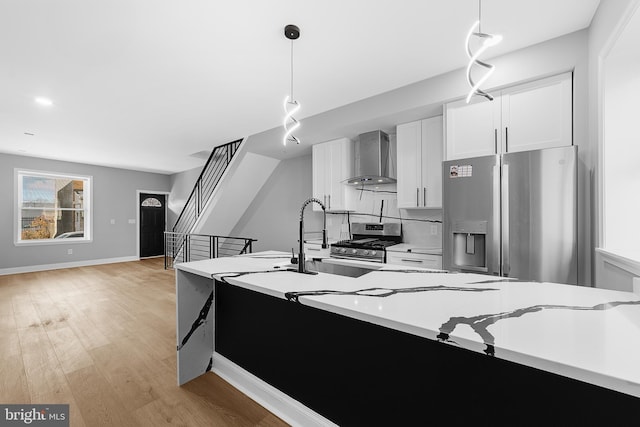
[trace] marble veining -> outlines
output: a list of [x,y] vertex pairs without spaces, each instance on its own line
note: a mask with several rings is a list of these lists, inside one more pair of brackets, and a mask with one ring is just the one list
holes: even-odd
[[309,291],[297,291],[285,293],[286,299],[290,301],[300,303],[299,298],[303,296],[341,295],[345,295],[354,296],[352,295],[375,297],[387,297],[399,294],[427,292],[438,291],[478,292],[495,291],[499,289],[483,288],[476,288],[460,287],[440,285],[417,287],[403,288],[397,288],[393,289],[376,287],[363,289],[352,291],[323,290]]
[[[638,296],[632,293],[544,282],[538,283],[471,273],[452,273],[416,268],[404,269],[398,266],[370,266],[378,269],[357,278],[327,274],[305,275],[292,271],[289,253],[269,251],[260,253],[179,264],[175,267],[183,273],[203,278],[205,283],[192,278],[177,288],[191,308],[183,310],[197,318],[183,317],[185,334],[179,347],[184,367],[209,363],[213,345],[208,351],[199,344],[182,348],[198,328],[213,328],[205,321],[210,315],[212,295],[210,290],[199,292],[211,278],[229,284],[308,306],[451,344],[492,356],[524,364],[640,397],[640,301]],[[180,381],[186,380],[193,375],[188,371]]]
[[188,333],[184,337],[181,342],[181,344],[176,348],[179,352],[189,340],[190,338],[197,329],[204,324],[211,308],[213,300],[213,291],[212,291],[200,311],[198,317],[194,321]]
[[225,283],[230,284],[227,279],[230,278],[237,278],[242,276],[249,275],[268,273],[296,272],[296,270],[291,268],[285,268],[281,269],[260,270],[256,271],[244,271],[224,272],[216,273],[212,274],[212,278],[217,279]]
[[[458,316],[452,317],[440,327],[440,333],[436,336],[439,341],[458,344],[449,337],[451,333],[458,325],[468,325],[483,341],[486,346],[484,352],[488,355],[495,356],[495,337],[489,332],[488,327],[503,319],[514,318],[520,317],[532,313],[536,313],[545,310],[583,310],[588,311],[607,310],[624,305],[631,305],[640,306],[640,301],[613,301],[592,306],[545,305],[537,305],[518,309],[508,312],[480,315],[468,317]],[[562,324],[556,327],[562,328]]]

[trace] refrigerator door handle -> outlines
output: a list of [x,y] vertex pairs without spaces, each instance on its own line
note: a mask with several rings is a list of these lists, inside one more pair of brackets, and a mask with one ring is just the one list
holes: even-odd
[[503,263],[502,268],[503,272],[503,276],[508,277],[510,272],[509,227],[509,165],[504,163],[502,171],[502,249],[502,257]]
[[416,187],[416,206],[418,207],[420,206],[419,201],[419,189],[420,188]]
[[493,168],[493,214],[492,212],[493,222],[492,227],[493,227],[491,248],[493,248],[492,253],[493,254],[491,267],[493,274],[502,275],[502,271],[500,269],[500,252],[501,248],[500,233],[500,216],[501,212],[500,207],[500,165],[494,165]]
[[508,152],[509,152],[508,143],[509,143],[508,134],[508,127],[505,127],[505,151]]

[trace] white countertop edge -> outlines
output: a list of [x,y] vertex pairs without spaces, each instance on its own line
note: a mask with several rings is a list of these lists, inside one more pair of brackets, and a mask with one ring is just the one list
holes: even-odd
[[[629,394],[640,398],[640,384],[633,383],[626,380],[605,375],[557,362],[513,351],[499,347],[495,347],[496,355],[487,357],[495,357],[544,371],[571,378],[606,388]],[[385,318],[350,310],[346,308],[333,305],[320,300],[316,297],[302,296],[299,300],[303,305],[361,321],[384,327],[434,341],[438,341],[437,336],[440,332],[395,321]],[[474,341],[459,337],[452,337],[453,342],[440,342],[444,345],[450,345],[483,354],[486,347],[484,343]],[[226,278],[230,284],[249,290],[272,296],[280,299],[287,300],[282,294],[265,288],[248,284],[236,278]]]
[[174,265],[174,268],[179,271],[183,271],[201,276],[202,277],[207,277],[211,278],[212,277],[201,270],[197,268],[195,268],[187,264],[191,264],[189,263],[180,263]]
[[[495,346],[495,357],[556,374],[624,393],[640,398],[640,384],[608,374],[603,374],[555,361],[534,356]],[[310,296],[300,296],[299,301],[304,305],[325,311],[418,336],[436,341],[439,331],[435,331],[428,328],[415,326],[366,313],[351,310],[345,307],[335,306],[322,300],[318,297]],[[273,290],[269,288],[244,282],[242,277],[227,276],[226,281],[233,285],[287,301],[282,291]],[[454,342],[448,342],[443,344],[458,346],[463,349],[484,353],[485,347],[484,343],[455,336],[451,336]],[[186,271],[203,277],[220,279],[221,275],[213,275],[190,265],[178,264],[176,269]],[[340,263],[354,265],[354,260],[331,260]],[[359,263],[374,265],[378,267],[385,267],[385,264],[366,262]],[[318,273],[323,276],[327,273]]]
[[[591,384],[626,393],[640,398],[640,385],[621,378],[617,378],[554,361],[529,355],[494,346],[496,355],[487,357],[494,357],[563,376],[573,378]],[[345,308],[332,305],[311,297],[300,297],[301,304],[366,322],[435,341],[438,341],[437,336],[440,332],[395,321],[350,310]],[[483,343],[459,337],[453,337],[453,342],[440,342],[446,345],[450,345],[483,354],[487,346]]]
[[562,363],[501,348],[498,348],[496,351],[497,354],[499,349],[499,358],[540,370],[556,374],[561,376],[575,379],[587,383],[634,396],[640,398],[640,385],[629,381],[625,379],[602,374]]
[[[226,277],[225,281],[235,286],[260,293],[266,295],[272,296],[282,300],[286,301],[286,297],[281,293],[277,291],[271,289],[253,285],[242,281],[238,278],[232,277]],[[215,279],[221,281],[220,277],[215,277]]]

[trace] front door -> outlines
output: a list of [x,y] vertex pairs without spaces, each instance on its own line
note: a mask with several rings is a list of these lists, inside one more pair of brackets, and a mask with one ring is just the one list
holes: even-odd
[[165,195],[140,193],[140,258],[164,255],[165,208]]

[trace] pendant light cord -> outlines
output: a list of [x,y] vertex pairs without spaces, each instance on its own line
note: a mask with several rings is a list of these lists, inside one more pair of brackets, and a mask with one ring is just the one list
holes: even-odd
[[293,60],[293,40],[291,40],[291,78],[290,93],[291,101],[295,100],[294,99],[293,92],[294,69]]
[[478,33],[482,33],[481,28],[481,11],[482,7],[481,6],[482,0],[478,0]]

